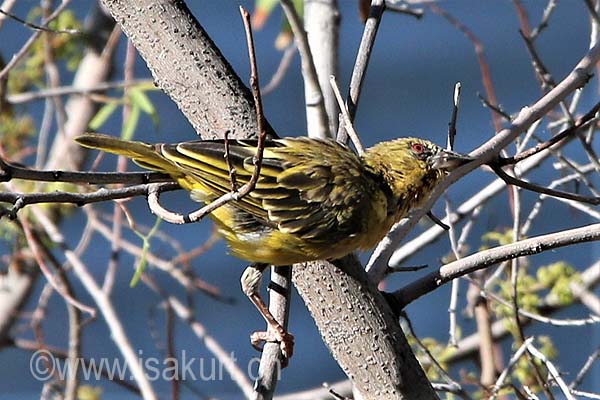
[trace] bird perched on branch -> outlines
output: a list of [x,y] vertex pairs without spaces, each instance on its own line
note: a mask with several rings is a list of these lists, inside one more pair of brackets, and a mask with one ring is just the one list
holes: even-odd
[[[294,338],[277,323],[260,297],[259,291],[262,272],[268,264],[278,266],[323,259],[337,259],[357,250],[370,249],[382,239],[393,225],[428,198],[435,185],[451,170],[467,162],[469,158],[444,149],[428,141],[416,138],[403,138],[377,144],[359,156],[343,145],[333,141],[300,137],[265,141],[260,173],[254,189],[245,196],[219,207],[210,214],[234,255],[253,263],[242,275],[242,288],[266,319],[275,336],[262,332],[253,334],[253,345],[262,340],[278,340],[285,355],[291,356]],[[175,144],[150,144],[122,140],[101,134],[86,134],[76,138],[76,142],[86,147],[126,156],[144,168],[168,174],[196,200],[207,203],[232,190],[232,167],[239,185],[251,180],[257,141],[192,141]]]

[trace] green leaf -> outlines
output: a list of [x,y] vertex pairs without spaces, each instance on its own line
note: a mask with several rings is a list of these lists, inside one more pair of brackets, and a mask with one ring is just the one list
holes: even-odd
[[137,106],[145,113],[149,115],[151,118],[156,128],[159,122],[158,118],[158,114],[156,109],[150,99],[146,94],[144,90],[138,87],[133,87],[128,90],[128,94],[132,105]]
[[140,107],[135,105],[131,107],[131,111],[129,115],[122,128],[121,139],[126,140],[131,140],[138,124],[141,112]]
[[147,114],[157,113],[156,112],[155,108],[150,100],[143,90],[136,87],[130,87],[127,92],[132,105],[137,106],[144,112]]
[[143,234],[135,230],[133,231],[143,240],[142,249],[142,253],[140,259],[133,277],[130,282],[130,287],[132,288],[136,286],[140,279],[147,265],[147,254],[150,247],[150,240],[158,230],[159,227],[162,220],[159,218],[157,218],[155,223],[147,235],[143,235]]
[[89,123],[89,129],[95,131],[99,129],[107,120],[113,113],[116,109],[120,102],[114,101],[110,101],[112,102],[107,103],[99,109],[99,110]]

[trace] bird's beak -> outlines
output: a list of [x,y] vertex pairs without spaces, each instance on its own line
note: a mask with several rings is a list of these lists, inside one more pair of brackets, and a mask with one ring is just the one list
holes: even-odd
[[449,172],[473,160],[471,157],[447,150],[443,150],[431,158],[431,167],[435,169],[444,170]]

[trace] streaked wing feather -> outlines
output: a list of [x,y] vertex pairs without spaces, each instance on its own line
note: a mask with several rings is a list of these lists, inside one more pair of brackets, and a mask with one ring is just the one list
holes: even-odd
[[[260,176],[255,190],[234,204],[271,227],[275,222],[280,230],[314,240],[339,240],[360,230],[365,219],[355,211],[363,209],[359,204],[369,200],[373,188],[363,172],[363,166],[357,156],[333,141],[314,142],[304,138],[295,138],[269,141],[264,150]],[[228,161],[224,157],[225,146],[223,141],[195,141],[182,143],[175,146],[165,145],[162,149],[163,154],[195,177],[215,198],[231,191]],[[244,184],[249,180],[254,169],[255,141],[229,141],[229,160],[235,169],[239,184]]]

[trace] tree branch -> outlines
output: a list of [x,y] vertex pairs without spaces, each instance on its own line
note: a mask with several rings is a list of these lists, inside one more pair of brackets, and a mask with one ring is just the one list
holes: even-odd
[[482,251],[445,265],[438,270],[423,277],[395,292],[393,296],[401,309],[421,296],[434,290],[453,279],[504,261],[524,256],[536,254],[553,249],[574,244],[600,240],[600,224],[593,224],[587,226],[539,236],[509,244]]

